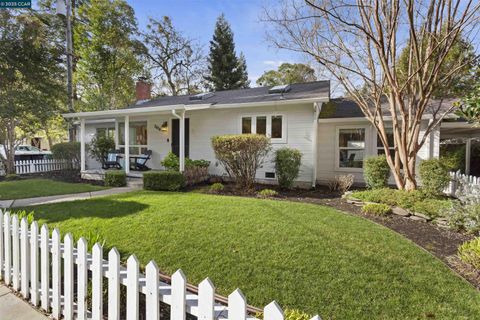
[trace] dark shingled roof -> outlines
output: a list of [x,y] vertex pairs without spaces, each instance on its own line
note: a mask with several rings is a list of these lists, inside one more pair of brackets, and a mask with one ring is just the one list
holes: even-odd
[[[364,115],[357,103],[350,99],[346,98],[334,98],[336,99],[331,99],[328,103],[324,103],[318,118],[349,118],[364,117]],[[426,113],[429,114],[436,110],[440,105],[440,112],[449,110],[455,101],[458,101],[455,99],[446,99],[442,100],[431,100],[427,106]],[[383,111],[384,116],[389,116],[390,114],[388,102],[384,101],[382,104]]]
[[149,107],[157,106],[180,105],[217,104],[230,104],[245,103],[268,102],[316,98],[329,98],[330,94],[330,81],[325,80],[306,83],[290,84],[291,89],[282,95],[281,93],[268,94],[269,87],[260,87],[244,89],[217,91],[213,95],[202,100],[189,100],[192,95],[170,96],[163,96],[129,106],[128,108]]

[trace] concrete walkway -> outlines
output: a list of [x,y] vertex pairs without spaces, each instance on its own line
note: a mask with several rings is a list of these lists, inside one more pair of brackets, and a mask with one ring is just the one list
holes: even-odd
[[[6,209],[11,208],[31,206],[45,204],[63,202],[67,202],[86,199],[101,197],[111,195],[120,194],[133,191],[141,189],[138,187],[123,187],[119,188],[115,188],[98,191],[72,194],[58,195],[51,196],[30,198],[13,200],[6,200],[0,201],[0,208]],[[4,320],[1,317],[0,320]]]
[[0,320],[48,320],[49,318],[38,311],[25,301],[14,294],[9,288],[4,285],[0,285]]

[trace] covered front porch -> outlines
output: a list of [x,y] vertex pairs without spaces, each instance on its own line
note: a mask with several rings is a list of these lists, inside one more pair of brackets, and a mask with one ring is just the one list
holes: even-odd
[[480,128],[470,123],[457,121],[445,121],[441,124],[440,133],[440,156],[448,158],[453,158],[457,164],[456,170],[459,170],[466,175],[480,176]]
[[161,169],[160,162],[171,150],[179,157],[179,169],[183,172],[185,168],[185,159],[188,155],[189,123],[187,112],[193,109],[197,110],[201,107],[189,108],[181,104],[181,106],[169,106],[142,108],[140,107],[127,109],[77,113],[64,116],[77,119],[77,139],[80,143],[80,167],[83,178],[90,179],[99,179],[104,177],[105,168],[89,156],[88,145],[93,138],[101,133],[112,137],[115,142],[115,151],[118,155],[118,167],[125,171],[128,177],[135,178],[142,178],[142,173],[136,165],[137,161],[145,161],[144,156],[150,152],[154,156],[148,158],[146,166],[152,169]]

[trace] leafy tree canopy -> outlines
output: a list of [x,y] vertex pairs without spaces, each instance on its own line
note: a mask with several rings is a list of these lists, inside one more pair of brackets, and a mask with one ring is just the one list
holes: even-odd
[[297,63],[293,64],[289,63],[282,63],[277,70],[271,70],[264,72],[262,76],[255,82],[261,86],[273,86],[277,85],[307,82],[316,81],[315,70],[309,66],[305,64]]
[[238,58],[236,54],[233,33],[230,26],[223,14],[217,19],[213,38],[210,42],[210,53],[208,59],[208,67],[209,75],[205,78],[215,90],[223,90],[243,88],[249,87],[249,83],[245,58],[242,53]]
[[137,32],[137,22],[135,18],[134,11],[124,0],[92,0],[82,4],[78,10],[78,18],[80,22],[75,24],[74,31],[74,37],[75,53],[78,59],[74,76],[80,100],[78,104],[80,110],[97,110],[116,109],[124,107],[134,100],[134,86],[135,78],[143,73],[142,66],[140,62],[139,53],[141,46],[133,37]]
[[49,26],[45,22],[49,20],[49,16],[44,16],[40,13],[15,12],[8,10],[0,10],[0,124],[1,136],[6,140],[0,142],[6,146],[7,152],[7,171],[12,172],[14,145],[21,137],[17,136],[21,132],[26,134],[35,132],[50,118],[59,111],[64,102],[62,101],[64,72],[62,61],[63,47],[59,45],[54,33],[49,30]]

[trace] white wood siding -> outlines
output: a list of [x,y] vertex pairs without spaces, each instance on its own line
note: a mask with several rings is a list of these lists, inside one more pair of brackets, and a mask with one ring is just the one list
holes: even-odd
[[[210,174],[224,175],[225,171],[215,158],[211,143],[211,137],[217,135],[241,133],[241,115],[284,115],[283,123],[286,127],[287,138],[285,143],[273,143],[273,150],[286,146],[300,150],[303,154],[301,170],[298,182],[311,182],[313,171],[312,139],[313,127],[313,119],[314,111],[312,103],[289,106],[272,106],[226,109],[186,111],[186,118],[190,118],[190,151],[189,158],[194,159],[203,159],[211,161]],[[148,148],[153,151],[152,158],[148,163],[151,168],[161,169],[160,161],[166,156],[171,149],[171,122],[173,116],[168,114],[147,117],[130,117],[130,122],[147,120],[148,129]],[[86,124],[86,143],[89,143],[95,134],[97,128],[114,127],[114,122],[104,123]],[[264,165],[257,173],[257,178],[265,182],[275,182],[275,179],[265,179],[265,172],[274,172],[274,166],[271,159],[267,159]],[[87,161],[87,169],[100,169],[100,164],[88,156]],[[164,121],[168,121],[168,131],[164,132],[157,129]]]
[[[332,122],[321,122],[318,126],[318,146],[317,169],[317,183],[324,184],[333,178],[338,175],[353,174],[355,183],[364,183],[363,174],[363,169],[338,169],[336,163],[338,150],[336,145],[338,141],[336,136],[338,127],[360,127],[367,126],[366,135],[366,148],[365,152],[367,157],[377,154],[376,141],[376,133],[374,128],[369,124],[367,120],[360,120],[357,122],[343,122],[339,119],[332,119]],[[418,153],[417,165],[423,160],[429,159],[433,157],[438,157],[439,151],[439,130],[437,129],[431,133],[429,137]],[[429,122],[423,121],[422,128],[426,127]],[[394,184],[394,180],[390,178],[390,183]]]

